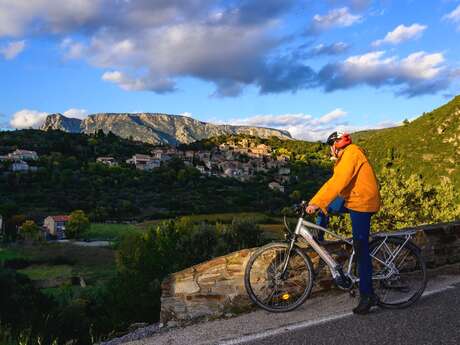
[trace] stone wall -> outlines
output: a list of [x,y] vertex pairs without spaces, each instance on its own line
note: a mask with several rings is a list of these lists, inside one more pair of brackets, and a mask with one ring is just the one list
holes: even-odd
[[[164,324],[171,323],[184,323],[203,318],[217,318],[227,315],[231,315],[253,308],[252,303],[246,293],[243,280],[245,267],[251,255],[255,249],[245,249],[194,266],[179,272],[170,275],[163,281],[161,303],[161,320]],[[460,221],[451,223],[428,225],[415,228],[417,232],[413,239],[422,249],[422,253],[425,258],[428,268],[436,267],[451,263],[460,262]],[[333,286],[328,270],[326,266],[318,267],[318,256],[310,250],[305,249],[312,260],[314,267],[319,273],[314,285],[313,294],[322,290],[327,290]],[[339,243],[327,245],[328,250],[340,261],[346,256],[346,245]]]

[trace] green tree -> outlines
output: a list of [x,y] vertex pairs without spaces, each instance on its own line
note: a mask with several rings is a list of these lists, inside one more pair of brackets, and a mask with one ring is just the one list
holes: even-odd
[[69,219],[68,224],[67,222],[65,233],[66,231],[66,237],[71,238],[77,238],[82,235],[85,231],[89,229],[90,225],[89,220],[84,211],[80,210],[76,210],[71,213]]
[[22,236],[27,240],[38,240],[39,238],[39,233],[40,229],[36,223],[32,220],[27,220],[20,226],[19,231]]

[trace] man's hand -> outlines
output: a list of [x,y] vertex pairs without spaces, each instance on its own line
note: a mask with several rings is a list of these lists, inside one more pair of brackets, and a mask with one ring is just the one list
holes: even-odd
[[306,207],[306,211],[308,214],[312,214],[316,212],[319,208],[319,206],[312,204],[313,205],[309,205]]

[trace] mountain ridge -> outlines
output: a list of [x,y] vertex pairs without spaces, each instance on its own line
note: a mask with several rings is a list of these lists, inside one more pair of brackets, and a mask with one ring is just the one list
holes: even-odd
[[192,142],[210,137],[228,134],[247,134],[265,138],[273,136],[288,140],[293,138],[288,131],[270,128],[253,126],[219,125],[201,121],[186,116],[155,113],[100,113],[92,114],[83,120],[67,117],[59,113],[55,113],[47,116],[40,130],[61,130],[66,132],[75,133],[93,134],[100,130],[106,133],[110,132],[123,138],[136,140],[152,144],[169,144],[174,145]]

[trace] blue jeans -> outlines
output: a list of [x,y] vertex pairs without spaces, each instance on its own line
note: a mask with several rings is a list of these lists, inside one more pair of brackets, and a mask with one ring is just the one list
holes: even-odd
[[[353,243],[355,250],[358,266],[359,276],[360,280],[359,287],[360,294],[369,296],[373,294],[372,281],[372,268],[371,259],[369,251],[369,243],[370,223],[373,213],[369,212],[360,212],[345,208],[343,198],[335,198],[327,208],[328,213],[334,214],[343,213],[349,213],[352,223]],[[329,220],[329,216],[320,211],[317,216],[316,223],[322,227],[327,228]],[[324,233],[320,231],[319,240],[324,240]]]

